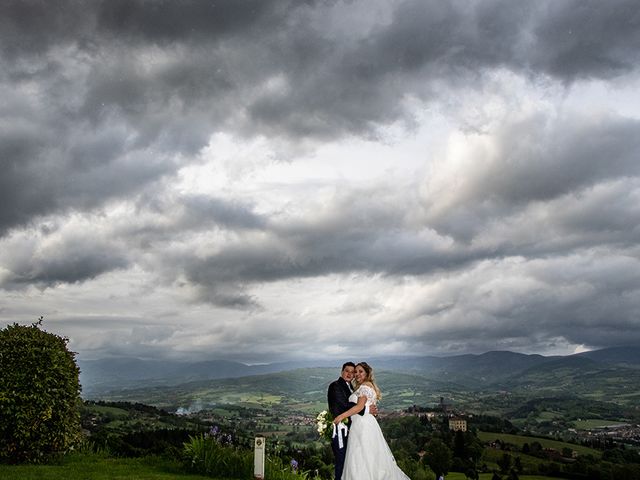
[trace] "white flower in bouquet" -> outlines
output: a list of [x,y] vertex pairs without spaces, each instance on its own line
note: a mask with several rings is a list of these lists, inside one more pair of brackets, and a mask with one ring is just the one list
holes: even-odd
[[333,430],[333,416],[326,410],[324,410],[316,416],[316,429],[320,437],[331,441]]

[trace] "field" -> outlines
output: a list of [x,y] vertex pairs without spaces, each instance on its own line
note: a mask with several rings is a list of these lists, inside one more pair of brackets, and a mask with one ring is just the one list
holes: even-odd
[[503,442],[515,445],[520,448],[526,443],[530,444],[535,441],[539,442],[544,448],[552,448],[561,452],[563,448],[568,448],[576,451],[581,455],[591,455],[596,458],[600,458],[602,454],[598,450],[574,444],[548,439],[528,436],[499,433],[485,432],[478,432],[478,438],[484,442],[490,442],[494,440],[499,440]]
[[585,430],[597,429],[599,428],[624,425],[626,424],[623,422],[617,422],[609,420],[593,419],[587,419],[585,420],[577,420],[573,422],[575,428]]
[[105,416],[109,416],[115,419],[125,419],[129,417],[129,412],[121,408],[106,406],[98,405],[93,405],[92,410],[97,414]]
[[[557,478],[553,477],[542,476],[536,475],[519,475],[519,480],[557,480]],[[446,475],[445,480],[467,480],[467,477],[463,473],[453,472]],[[491,480],[493,473],[481,473],[479,476],[479,480]]]

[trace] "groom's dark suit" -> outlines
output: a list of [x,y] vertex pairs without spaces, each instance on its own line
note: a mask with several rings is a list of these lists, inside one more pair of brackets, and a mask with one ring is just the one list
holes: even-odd
[[[339,378],[329,385],[327,397],[330,412],[335,417],[346,411],[356,404],[348,400],[352,392],[347,382],[343,378]],[[338,436],[332,438],[332,447],[335,459],[335,480],[340,480],[341,478],[344,465],[346,451],[347,437],[343,437],[343,448],[340,448]],[[358,413],[363,416],[365,409]],[[351,421],[348,418],[347,426],[349,426]]]

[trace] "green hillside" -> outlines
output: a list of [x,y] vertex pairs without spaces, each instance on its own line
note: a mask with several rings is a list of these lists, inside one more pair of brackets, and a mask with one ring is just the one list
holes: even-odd
[[[335,369],[313,368],[257,376],[186,383],[181,385],[170,387],[151,387],[117,391],[101,396],[105,400],[118,400],[147,403],[159,407],[174,410],[181,408],[212,408],[219,405],[232,404],[250,407],[285,407],[304,412],[313,412],[326,407],[326,393],[329,383],[337,378]],[[422,376],[391,372],[381,372],[376,376],[383,393],[381,408],[393,410],[402,409],[415,404],[436,404],[442,396],[460,401],[466,401],[473,398],[473,394],[465,393],[463,386],[430,380]]]
[[[550,361],[529,369],[507,382],[499,382],[490,387],[477,389],[463,383],[436,380],[422,375],[384,371],[377,372],[377,379],[383,393],[381,408],[388,411],[402,410],[412,406],[433,407],[440,403],[441,398],[455,409],[476,413],[506,416],[518,422],[524,428],[527,421],[534,421],[534,425],[559,420],[598,419],[607,420],[640,419],[640,412],[635,408],[640,402],[640,370],[613,366],[604,367],[586,358],[571,357],[557,361]],[[192,382],[174,386],[161,386],[114,391],[104,395],[102,399],[145,403],[170,410],[194,411],[215,408],[230,404],[245,407],[313,413],[326,407],[326,386],[338,376],[334,368],[305,368],[290,371],[246,377]]]
[[599,459],[603,454],[598,450],[571,443],[563,442],[545,438],[520,435],[516,435],[503,433],[483,432],[478,432],[478,438],[484,442],[491,442],[496,440],[513,445],[521,449],[523,445],[538,442],[545,448],[549,448],[554,449],[560,452],[565,448],[576,451],[581,455],[591,455]]
[[[376,373],[393,372],[394,376],[410,375],[428,379],[430,391],[462,390],[479,392],[505,390],[513,392],[536,390],[552,393],[571,393],[592,394],[599,399],[611,395],[622,396],[619,401],[630,404],[638,401],[640,364],[640,347],[618,347],[568,356],[554,356],[528,355],[506,351],[487,352],[479,355],[461,355],[446,357],[418,356],[394,357],[374,357],[368,360],[376,367]],[[323,365],[333,365],[334,361],[316,362],[289,362],[252,366],[220,360],[198,362],[146,361],[134,358],[118,358],[90,361],[80,361],[84,399],[99,399],[125,389],[135,389],[141,387],[173,387],[185,384],[195,385],[221,381],[228,386],[240,387],[243,378],[249,378],[252,385],[261,383],[260,378],[265,378],[261,388],[267,391],[273,387],[280,393],[279,382],[295,382],[299,387],[296,391],[313,393],[319,383],[327,382],[337,376],[339,365],[329,368],[317,368]],[[413,387],[402,393],[403,397],[394,399],[394,403],[405,404],[412,395],[424,395],[419,391],[413,392]],[[382,385],[389,394],[393,384]],[[286,372],[281,377],[277,372]],[[296,369],[303,372],[296,375]]]
[[538,396],[544,396],[555,395],[564,393],[600,401],[613,402],[622,405],[635,405],[640,404],[640,369],[615,366],[603,366],[585,358],[577,359],[570,362],[566,360],[541,365],[527,370],[505,382],[502,386],[514,392],[534,393]]

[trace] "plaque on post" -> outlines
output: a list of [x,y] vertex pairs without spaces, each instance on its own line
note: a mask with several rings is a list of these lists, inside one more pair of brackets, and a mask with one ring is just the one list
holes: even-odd
[[264,479],[265,465],[265,437],[255,437],[254,450],[254,479],[262,480]]

